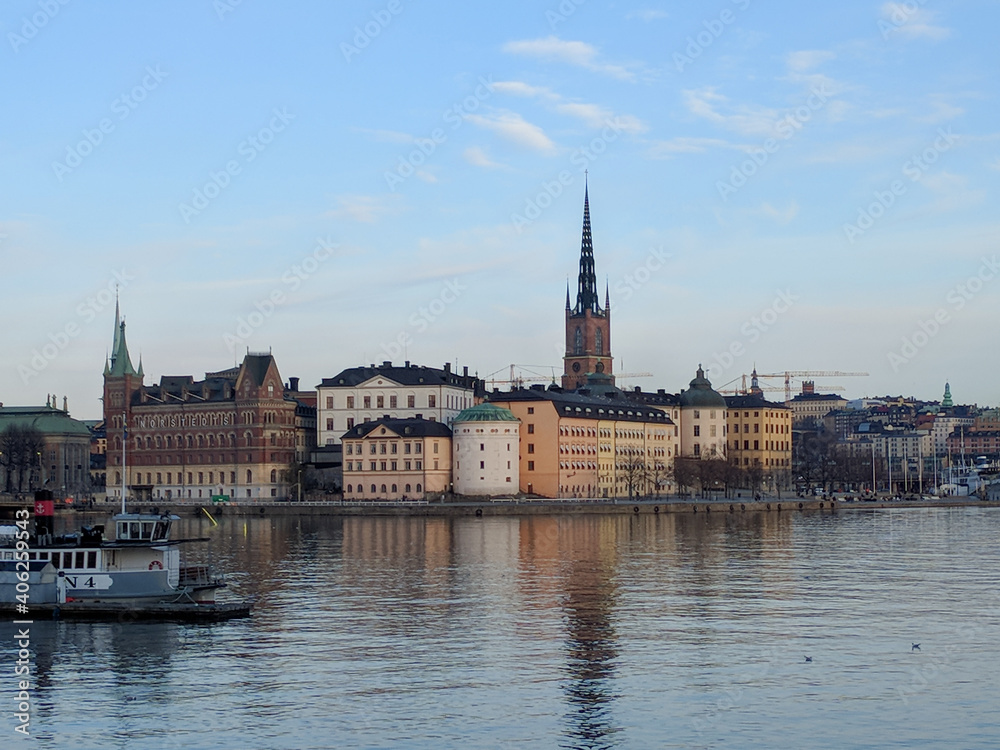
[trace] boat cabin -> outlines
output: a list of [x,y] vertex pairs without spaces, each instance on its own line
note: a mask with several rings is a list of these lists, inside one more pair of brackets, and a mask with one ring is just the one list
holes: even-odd
[[177,520],[178,516],[165,515],[141,514],[135,513],[133,514],[119,514],[114,517],[117,542],[131,542],[160,543],[169,541],[170,529],[173,520]]

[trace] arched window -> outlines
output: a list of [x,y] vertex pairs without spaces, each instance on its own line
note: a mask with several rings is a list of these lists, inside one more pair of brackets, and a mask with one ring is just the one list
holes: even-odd
[[391,490],[394,493],[398,492],[397,491],[397,485],[395,484],[393,484]]
[[270,475],[270,482],[272,483],[276,483],[277,481],[277,473],[275,469],[272,469]]
[[371,492],[372,494],[376,494],[377,493],[377,489],[375,484],[372,484],[371,487]]
[[597,328],[595,332],[595,353],[598,355],[603,355],[603,329]]
[[422,486],[419,482],[417,485],[416,483],[416,492],[419,493],[422,491]]
[[252,470],[248,469],[246,471],[246,483],[248,484],[252,483]]
[[577,327],[575,332],[574,345],[574,354],[578,354],[578,355],[583,353],[583,335],[581,327]]
[[405,487],[405,492],[409,493],[411,490],[411,486],[410,484],[406,484]]
[[352,493],[353,491],[353,485],[349,484],[347,487],[347,493]]
[[384,495],[387,491],[386,486],[387,485],[383,484],[381,486],[381,491]]

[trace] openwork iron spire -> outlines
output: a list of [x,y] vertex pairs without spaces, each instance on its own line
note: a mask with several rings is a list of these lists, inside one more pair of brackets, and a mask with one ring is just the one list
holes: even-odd
[[574,312],[580,314],[589,309],[595,314],[600,313],[599,300],[597,291],[589,208],[589,188],[585,184],[585,195],[582,240],[577,300]]

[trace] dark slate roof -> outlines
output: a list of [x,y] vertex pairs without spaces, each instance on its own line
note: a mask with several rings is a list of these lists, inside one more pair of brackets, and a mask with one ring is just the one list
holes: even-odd
[[488,398],[493,402],[502,402],[547,401],[552,403],[561,415],[587,419],[644,422],[657,422],[671,425],[675,423],[662,410],[628,402],[621,399],[586,395],[551,387],[547,390],[539,387],[508,392],[494,392]]
[[247,372],[252,378],[254,384],[258,386],[262,385],[266,376],[273,358],[272,354],[253,354],[247,353],[243,364],[246,368]]
[[726,401],[718,392],[712,389],[711,383],[705,376],[704,371],[699,364],[695,378],[690,381],[689,389],[681,392],[679,396],[681,407],[714,408],[726,408]]
[[844,397],[834,394],[810,393],[801,393],[790,399],[794,402],[817,401],[839,400],[846,401]]
[[404,386],[443,385],[453,385],[474,390],[478,395],[483,393],[483,381],[476,377],[457,373],[446,370],[407,363],[403,366],[395,366],[390,362],[384,362],[380,365],[373,365],[345,369],[333,377],[324,379],[317,387],[354,387],[371,379],[380,376]]
[[778,409],[791,410],[785,404],[767,401],[762,396],[751,394],[745,395],[737,395],[724,397],[727,407],[731,409]]
[[[160,403],[169,404],[174,403],[231,402],[236,399],[236,382],[241,371],[245,368],[248,376],[256,386],[261,386],[273,359],[273,354],[247,354],[241,366],[207,374],[203,380],[197,381],[191,375],[169,376],[162,376],[159,383],[145,386],[135,391],[132,396],[132,405],[136,406]],[[286,394],[285,400],[289,401],[294,400]],[[147,399],[143,401],[144,393]]]
[[445,424],[440,422],[414,418],[404,419],[383,418],[376,420],[359,424],[344,433],[341,439],[359,439],[367,436],[378,428],[382,427],[402,437],[452,437],[452,430]]

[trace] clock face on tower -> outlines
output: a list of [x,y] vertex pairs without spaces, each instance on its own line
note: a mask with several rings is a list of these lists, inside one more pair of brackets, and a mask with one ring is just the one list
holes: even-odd
[[578,362],[574,362],[572,366],[573,371],[578,373],[580,371],[581,367],[580,363]]

